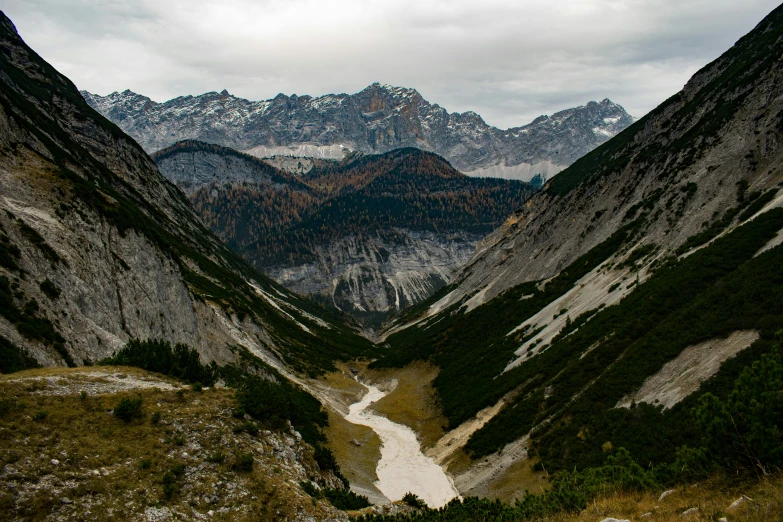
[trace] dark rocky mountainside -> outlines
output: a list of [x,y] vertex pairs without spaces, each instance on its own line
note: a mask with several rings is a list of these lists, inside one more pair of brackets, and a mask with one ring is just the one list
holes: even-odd
[[161,175],[154,163],[134,141],[89,106],[70,81],[45,62],[22,41],[11,22],[3,15],[0,21],[0,208],[0,340],[4,350],[28,354],[42,365],[81,365],[107,357],[132,338],[162,338],[195,346],[203,360],[222,364],[236,361],[243,350],[286,372],[292,369],[317,372],[330,367],[335,358],[355,357],[373,349],[371,344],[356,336],[346,325],[252,269],[203,225],[183,193]]
[[[643,467],[655,466],[660,478],[696,465],[680,447],[700,448],[712,466],[725,461],[701,447],[703,429],[690,414],[706,391],[725,401],[739,373],[772,349],[774,333],[783,327],[783,245],[783,207],[783,7],[778,8],[727,52],[694,75],[682,91],[558,175],[485,240],[445,290],[400,316],[386,331],[386,342],[395,353],[370,367],[396,367],[423,358],[440,367],[434,382],[451,430],[432,451],[441,463],[460,463],[456,483],[462,493],[486,493],[513,473],[521,459],[531,457],[548,471],[599,466],[614,449],[624,446]],[[477,460],[465,467],[457,441],[465,442],[464,451]]]
[[469,175],[521,179],[526,181],[539,174],[549,178],[632,123],[633,119],[623,108],[607,99],[538,118],[530,124],[504,130],[486,124],[478,114],[471,112],[451,114],[441,107],[426,100],[414,89],[382,85],[376,83],[355,94],[324,95],[320,97],[279,95],[271,100],[254,102],[232,96],[226,92],[180,97],[160,104],[130,91],[103,96],[82,92],[88,103],[132,136],[150,153],[182,140],[191,139],[222,145],[261,157],[280,155],[342,159],[347,150],[369,153],[383,153],[397,148],[412,147],[434,152],[446,158],[455,168]]
[[364,319],[376,319],[427,298],[446,283],[457,268],[469,258],[479,240],[498,225],[533,193],[533,188],[520,181],[470,178],[456,171],[443,158],[410,147],[379,155],[355,154],[342,161],[322,161],[303,176],[295,177],[272,167],[257,158],[226,148],[187,140],[152,155],[164,175],[187,193],[204,222],[247,260],[285,286],[300,293],[317,296],[329,304]]

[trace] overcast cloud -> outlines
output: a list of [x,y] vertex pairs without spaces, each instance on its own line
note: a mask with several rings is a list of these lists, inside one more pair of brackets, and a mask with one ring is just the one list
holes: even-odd
[[453,112],[476,111],[490,124],[505,128],[525,124],[537,116],[608,97],[639,118],[678,90],[695,71],[721,54],[779,4],[773,0],[349,0],[5,0],[3,10],[13,20],[25,41],[82,89],[103,95],[128,88],[160,102],[181,95],[228,89],[232,94],[254,100],[273,98],[277,93],[318,95],[343,92],[354,93],[375,81],[416,88],[425,98]]

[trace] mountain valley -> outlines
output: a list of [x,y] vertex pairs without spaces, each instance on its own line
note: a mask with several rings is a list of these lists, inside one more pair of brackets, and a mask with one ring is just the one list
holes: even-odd
[[[608,99],[504,131],[489,127],[474,113],[449,114],[411,90],[375,84],[355,95],[295,96],[251,103],[222,92],[158,103],[128,91],[99,98],[77,88],[26,45],[7,16],[0,14],[0,374],[0,472],[7,487],[0,494],[3,517],[13,520],[122,519],[148,521],[179,520],[400,521],[633,520],[776,521],[783,515],[783,394],[783,5],[718,58],[695,73],[682,90],[636,121]],[[481,177],[498,173],[537,182]]]

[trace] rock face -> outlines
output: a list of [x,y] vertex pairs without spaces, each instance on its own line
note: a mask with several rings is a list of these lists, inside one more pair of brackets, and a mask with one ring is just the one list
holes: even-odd
[[[109,356],[131,338],[162,338],[195,346],[204,361],[230,362],[236,359],[236,346],[244,346],[254,355],[283,370],[323,365],[352,345],[370,347],[337,320],[324,321],[313,314],[322,313],[254,270],[224,246],[202,223],[181,191],[163,177],[149,156],[119,129],[89,107],[72,84],[26,46],[4,14],[0,20],[0,173],[0,300],[0,337],[3,343],[28,353],[43,365],[84,364]],[[341,331],[339,345],[332,345],[329,337]],[[327,356],[311,357],[311,348]]]
[[468,259],[480,239],[522,203],[533,190],[524,183],[508,180],[479,180],[462,175],[436,155],[408,148],[377,156],[354,155],[342,162],[317,160],[305,176],[295,176],[279,170],[254,157],[230,149],[191,140],[178,143],[152,156],[165,176],[184,190],[206,223],[234,249],[261,270],[285,286],[301,294],[316,296],[326,303],[363,319],[378,319],[426,298],[447,283],[455,270]]
[[381,153],[403,147],[414,147],[437,153],[450,161],[455,168],[469,175],[529,180],[538,173],[549,178],[632,123],[633,119],[622,107],[606,99],[538,118],[529,124],[504,130],[489,126],[476,112],[448,113],[445,109],[422,98],[416,90],[376,83],[355,94],[324,95],[320,97],[279,95],[271,100],[255,102],[235,97],[226,92],[180,97],[160,104],[128,90],[103,96],[82,92],[88,103],[132,136],[149,152],[160,150],[180,140],[191,139],[222,145],[263,157],[278,155],[342,159],[348,150],[370,153]]
[[384,316],[426,299],[448,283],[456,270],[469,259],[482,236],[464,231],[445,233],[399,229],[393,229],[383,233],[345,236],[315,249],[316,261],[296,266],[268,268],[267,274],[288,288],[302,294],[323,295],[339,308],[353,313],[358,317]]

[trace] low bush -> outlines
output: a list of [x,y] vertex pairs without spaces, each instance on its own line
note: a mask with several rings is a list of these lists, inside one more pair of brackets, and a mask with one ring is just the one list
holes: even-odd
[[232,469],[239,472],[250,472],[253,470],[254,460],[252,453],[244,453],[240,452],[235,455],[235,460],[232,466]]
[[299,484],[305,492],[315,499],[325,498],[336,508],[344,510],[355,510],[364,508],[369,506],[370,502],[366,496],[356,494],[347,487],[343,488],[325,488],[319,489],[311,482],[307,481],[303,481]]
[[402,498],[402,501],[406,504],[412,507],[421,509],[427,507],[427,504],[419,497],[411,492],[407,492]]
[[39,284],[41,291],[48,296],[52,300],[59,298],[61,291],[52,281],[47,278]]
[[216,451],[210,455],[206,458],[207,462],[215,464],[220,464],[224,462],[226,457],[225,456],[221,451]]
[[123,397],[115,407],[113,413],[115,417],[129,423],[133,419],[143,417],[142,407],[143,399],[141,396],[134,398]]

